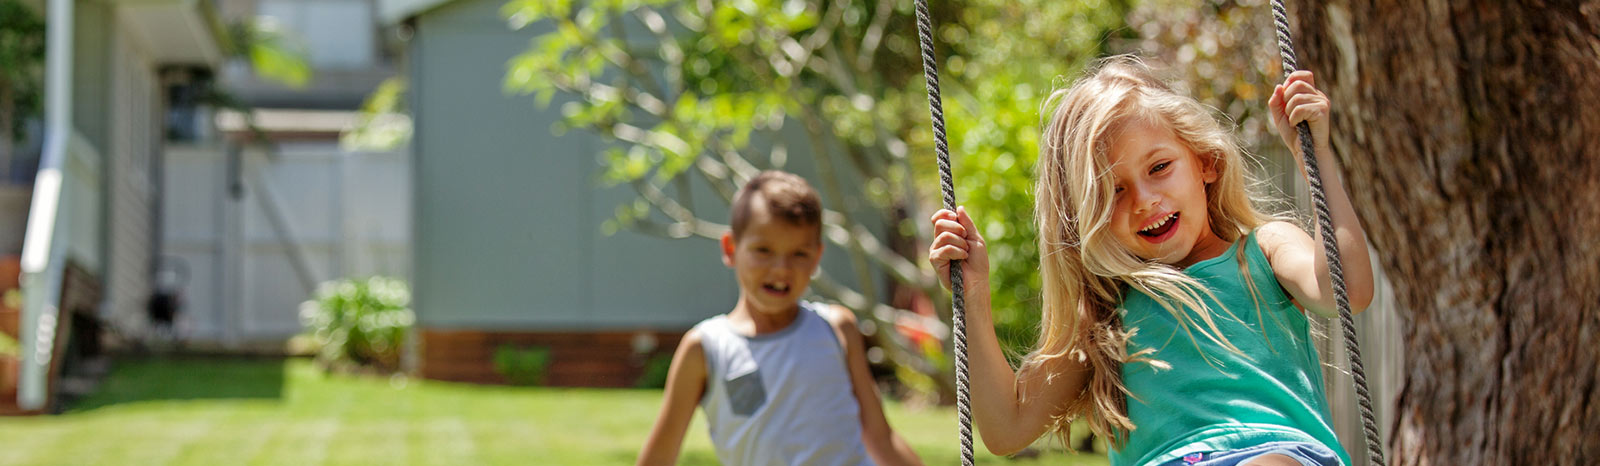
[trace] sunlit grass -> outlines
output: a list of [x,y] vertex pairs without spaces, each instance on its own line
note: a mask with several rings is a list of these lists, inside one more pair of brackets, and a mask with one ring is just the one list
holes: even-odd
[[[606,465],[631,464],[659,408],[660,390],[524,388],[454,384],[410,379],[324,375],[305,360],[252,359],[248,360],[191,359],[123,361],[93,396],[75,403],[64,415],[0,419],[0,464],[173,464],[178,465],[255,464],[315,464],[456,465],[491,464]],[[956,464],[958,455],[954,411],[949,408],[915,408],[889,402],[887,409],[891,423],[929,464]],[[698,413],[685,442],[681,465],[717,464],[701,417]],[[1105,464],[1103,455],[1047,453],[1044,459],[1014,461],[983,453],[980,445],[979,464]]]

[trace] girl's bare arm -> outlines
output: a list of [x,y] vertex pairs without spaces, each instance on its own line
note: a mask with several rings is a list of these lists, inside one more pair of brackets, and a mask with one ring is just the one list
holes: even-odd
[[[1364,231],[1346,190],[1341,168],[1328,140],[1331,105],[1326,96],[1315,88],[1312,73],[1298,70],[1276,88],[1268,104],[1277,130],[1296,155],[1297,160],[1303,160],[1295,123],[1306,121],[1312,129],[1314,149],[1340,257],[1352,313],[1359,313],[1370,304],[1374,291],[1374,279]],[[1322,234],[1317,227],[1310,235],[1288,223],[1276,222],[1263,227],[1258,237],[1278,279],[1302,307],[1323,316],[1336,317],[1337,311],[1329,270],[1329,261],[1322,244]],[[1306,175],[1302,161],[1301,168],[1302,176]]]
[[994,330],[990,304],[989,267],[985,243],[963,208],[959,213],[941,209],[933,218],[935,237],[929,256],[943,283],[949,287],[949,265],[952,260],[962,260],[973,418],[984,444],[993,454],[1002,455],[1013,453],[1031,444],[1052,426],[1055,418],[1064,413],[1070,402],[1082,392],[1087,379],[1087,367],[1071,358],[1058,358],[1041,365],[1031,366],[1020,373],[1014,372],[1002,350]]

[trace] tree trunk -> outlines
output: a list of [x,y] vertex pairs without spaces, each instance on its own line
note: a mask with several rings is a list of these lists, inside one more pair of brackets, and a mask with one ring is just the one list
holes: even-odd
[[1288,6],[1302,66],[1317,72],[1317,81],[1334,102],[1333,146],[1343,160],[1350,192],[1383,265],[1395,284],[1401,317],[1406,377],[1396,407],[1388,454],[1396,465],[1499,464],[1600,464],[1600,247],[1600,105],[1600,2],[1552,2],[1511,0],[1329,1],[1295,0]]

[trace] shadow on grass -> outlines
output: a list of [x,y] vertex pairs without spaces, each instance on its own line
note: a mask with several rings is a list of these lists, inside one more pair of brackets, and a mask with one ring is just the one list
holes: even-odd
[[118,360],[110,374],[104,379],[94,393],[67,406],[66,412],[83,412],[118,404],[152,401],[170,401],[216,399],[282,399],[285,380],[285,359],[276,357],[247,357],[239,358],[223,357],[170,356],[158,358],[135,358]]

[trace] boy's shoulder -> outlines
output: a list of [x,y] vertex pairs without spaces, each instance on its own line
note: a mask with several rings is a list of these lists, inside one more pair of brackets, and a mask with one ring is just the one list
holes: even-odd
[[856,329],[858,321],[854,313],[847,308],[841,305],[818,302],[809,302],[810,308],[821,317],[833,328],[837,331],[842,331],[848,329]]
[[828,323],[830,329],[833,333],[837,343],[849,354],[850,349],[859,339],[860,332],[857,319],[854,313],[846,307],[840,305],[823,303],[811,303],[814,311]]
[[831,324],[844,323],[855,323],[856,319],[853,312],[841,305],[822,302],[809,302],[811,309],[826,320]]

